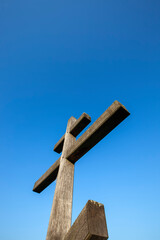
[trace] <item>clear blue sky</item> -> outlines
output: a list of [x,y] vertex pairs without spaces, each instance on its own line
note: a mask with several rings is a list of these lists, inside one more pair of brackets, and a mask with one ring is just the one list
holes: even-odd
[[101,202],[105,205],[106,215],[110,240],[160,240],[160,149],[159,145],[160,133],[160,0],[83,0],[79,1],[67,0],[30,0],[26,1],[18,0],[0,0],[0,172],[1,189],[0,194],[0,240],[45,240],[55,186],[55,182],[39,195],[31,191],[34,183],[58,158],[58,154],[53,152],[53,147],[65,131],[67,121],[72,115],[77,118],[84,112],[88,113],[92,118],[92,123],[116,100],[120,101],[130,111],[131,115],[104,139],[82,158],[78,162],[75,167],[73,207],[73,222],[89,199]]

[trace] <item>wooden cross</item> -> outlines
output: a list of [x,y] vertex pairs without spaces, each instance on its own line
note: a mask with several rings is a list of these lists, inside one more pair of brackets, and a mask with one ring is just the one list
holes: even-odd
[[88,202],[71,228],[72,206],[73,187],[74,169],[74,163],[78,160],[93,147],[110,132],[130,114],[124,106],[116,100],[77,140],[76,137],[91,121],[90,115],[83,113],[77,121],[73,116],[68,121],[66,132],[64,136],[60,139],[54,147],[54,151],[58,153],[62,153],[61,157],[43,174],[35,184],[33,190],[38,193],[42,191],[57,178],[56,186],[48,228],[46,240],[87,240],[91,239],[98,240],[103,240],[108,238],[104,209],[103,205],[90,200]]

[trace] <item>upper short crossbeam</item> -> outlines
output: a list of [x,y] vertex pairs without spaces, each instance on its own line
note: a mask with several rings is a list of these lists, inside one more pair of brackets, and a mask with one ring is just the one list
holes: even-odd
[[[80,118],[76,120],[76,121],[71,128],[70,133],[75,137],[91,122],[91,118],[88,114],[84,113],[80,116]],[[55,152],[60,153],[62,152],[65,136],[65,134],[64,134],[59,141],[55,144],[54,149]]]

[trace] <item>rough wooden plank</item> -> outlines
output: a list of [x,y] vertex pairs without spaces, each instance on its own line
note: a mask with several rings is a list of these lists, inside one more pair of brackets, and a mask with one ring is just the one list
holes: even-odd
[[71,162],[66,159],[66,152],[69,147],[73,145],[76,140],[76,139],[70,132],[71,127],[75,123],[76,119],[72,117],[71,117],[68,122],[65,136],[64,145],[61,158],[60,161],[60,165],[58,173],[56,187],[53,201],[51,213],[48,228],[46,240],[62,240],[70,228],[71,226],[72,209],[73,187],[74,170],[74,166]]
[[64,240],[104,240],[108,239],[108,234],[106,221],[104,209],[104,205],[93,201],[89,200],[72,226],[65,236]]
[[67,152],[67,159],[74,163],[78,160],[93,147],[102,139],[109,133],[119,124],[130,114],[127,110],[122,104],[117,101],[115,101],[95,122],[85,131],[75,143]]
[[[88,114],[84,113],[83,113],[75,123],[72,127],[70,131],[71,134],[75,137],[91,122],[91,118]],[[56,143],[54,147],[54,151],[58,153],[62,153],[61,152],[63,148],[64,141],[65,135],[63,135],[60,140]]]
[[33,190],[35,192],[39,193],[41,192],[56,179],[58,173],[60,161],[60,157],[43,175],[38,179],[34,185]]

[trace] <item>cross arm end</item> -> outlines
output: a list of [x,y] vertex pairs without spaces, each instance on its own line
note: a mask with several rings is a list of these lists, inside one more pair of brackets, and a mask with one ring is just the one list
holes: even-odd
[[59,168],[60,162],[60,158],[43,174],[35,183],[33,189],[33,191],[39,193],[41,192],[55,180],[57,176]]

